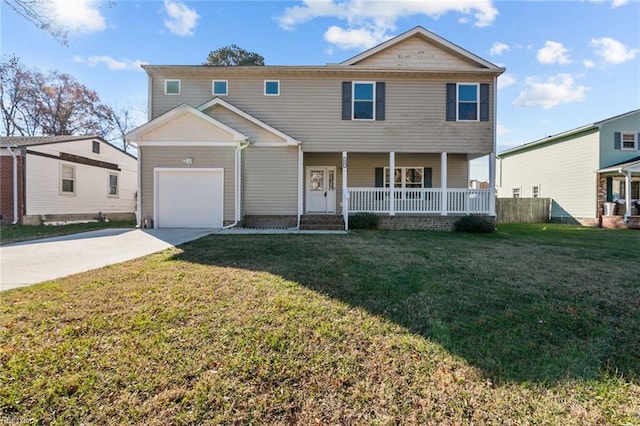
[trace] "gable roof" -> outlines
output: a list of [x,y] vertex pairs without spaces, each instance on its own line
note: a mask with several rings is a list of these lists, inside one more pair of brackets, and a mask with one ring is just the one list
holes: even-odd
[[83,136],[73,135],[63,135],[59,136],[22,136],[0,137],[0,148],[4,148],[8,147],[13,148],[24,148],[32,146],[36,146],[70,142],[91,140],[92,141],[98,141],[108,145],[114,149],[132,158],[136,158],[136,156],[115,145],[111,144],[102,137],[98,135],[87,135]]
[[628,171],[636,172],[640,172],[640,156],[628,160],[597,170],[596,173],[606,173]]
[[497,157],[508,155],[524,150],[540,146],[557,141],[560,139],[578,134],[589,131],[599,130],[600,127],[605,124],[634,114],[640,113],[640,109],[637,109],[610,117],[603,120],[592,123],[554,135],[549,136],[545,138],[526,143],[513,148],[508,149],[497,154]]
[[380,52],[398,44],[411,37],[418,36],[443,49],[458,55],[468,61],[476,64],[483,68],[497,71],[501,73],[504,72],[504,68],[499,67],[494,64],[439,36],[421,26],[418,26],[414,28],[388,40],[361,53],[340,63],[343,66],[351,66],[356,64],[379,53]]
[[284,139],[288,145],[296,146],[300,144],[301,142],[273,127],[253,116],[247,113],[218,97],[213,99],[198,107],[197,109],[202,112],[214,106],[218,105],[240,116],[258,126]]
[[127,133],[124,137],[133,143],[139,143],[142,136],[158,127],[171,121],[184,114],[190,114],[207,123],[216,127],[225,132],[229,133],[234,141],[239,142],[247,140],[247,136],[205,114],[199,110],[187,104],[181,104],[175,108],[148,122]]

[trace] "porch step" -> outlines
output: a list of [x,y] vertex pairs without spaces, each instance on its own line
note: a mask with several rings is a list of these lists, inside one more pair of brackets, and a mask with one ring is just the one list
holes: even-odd
[[300,230],[345,230],[343,217],[342,216],[332,215],[301,215]]

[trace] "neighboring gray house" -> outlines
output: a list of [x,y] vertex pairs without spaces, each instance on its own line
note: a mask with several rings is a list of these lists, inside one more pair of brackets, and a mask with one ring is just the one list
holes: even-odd
[[[389,227],[450,228],[455,216],[471,213],[495,215],[495,198],[489,189],[468,189],[470,160],[487,155],[495,158],[496,108],[496,80],[505,70],[420,27],[415,28],[341,63],[322,66],[249,66],[233,67],[162,65],[143,65],[149,77],[149,122],[130,132],[126,139],[138,146],[140,170],[139,213],[144,225],[158,227],[202,227],[245,226],[304,227],[305,218],[332,217],[341,221],[353,212],[377,213]],[[490,165],[492,188],[495,174],[495,160]]]
[[635,110],[498,153],[498,197],[544,197],[553,198],[551,216],[554,221],[580,223],[587,225],[599,225],[606,202],[615,202],[615,211],[607,211],[608,216],[620,216],[618,222],[636,222],[638,202],[640,198],[640,110]]
[[99,213],[113,220],[134,220],[136,211],[137,161],[135,157],[108,143],[100,136],[48,136],[44,137],[0,137],[1,178],[0,183],[0,218],[3,223],[38,224],[50,222],[68,222],[92,220],[97,218]]

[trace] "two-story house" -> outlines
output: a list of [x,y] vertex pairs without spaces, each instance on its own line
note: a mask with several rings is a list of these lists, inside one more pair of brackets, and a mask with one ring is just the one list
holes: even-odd
[[[225,227],[240,224],[252,227],[299,227],[307,215],[324,215],[347,219],[350,213],[369,212],[381,215],[383,226],[395,228],[449,229],[455,218],[465,214],[495,215],[494,193],[488,189],[468,189],[470,160],[483,156],[495,157],[496,112],[496,80],[504,70],[419,26],[341,63],[322,66],[242,66],[236,67],[143,65],[149,77],[149,122],[130,132],[127,139],[139,148],[139,211],[144,225],[158,227]],[[492,159],[489,173],[494,188],[495,163]]]
[[640,218],[638,210],[640,202],[640,110],[634,110],[555,135],[525,144],[499,153],[498,158],[498,197],[543,197],[552,198],[551,217],[553,221],[594,226],[600,224],[609,227],[640,227]]

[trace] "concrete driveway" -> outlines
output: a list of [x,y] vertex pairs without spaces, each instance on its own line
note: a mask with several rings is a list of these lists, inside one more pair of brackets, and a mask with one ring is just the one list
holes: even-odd
[[0,247],[0,291],[50,280],[122,262],[143,256],[194,240],[218,231],[213,229],[154,229],[150,230],[132,229],[105,229],[94,231],[12,244]]

